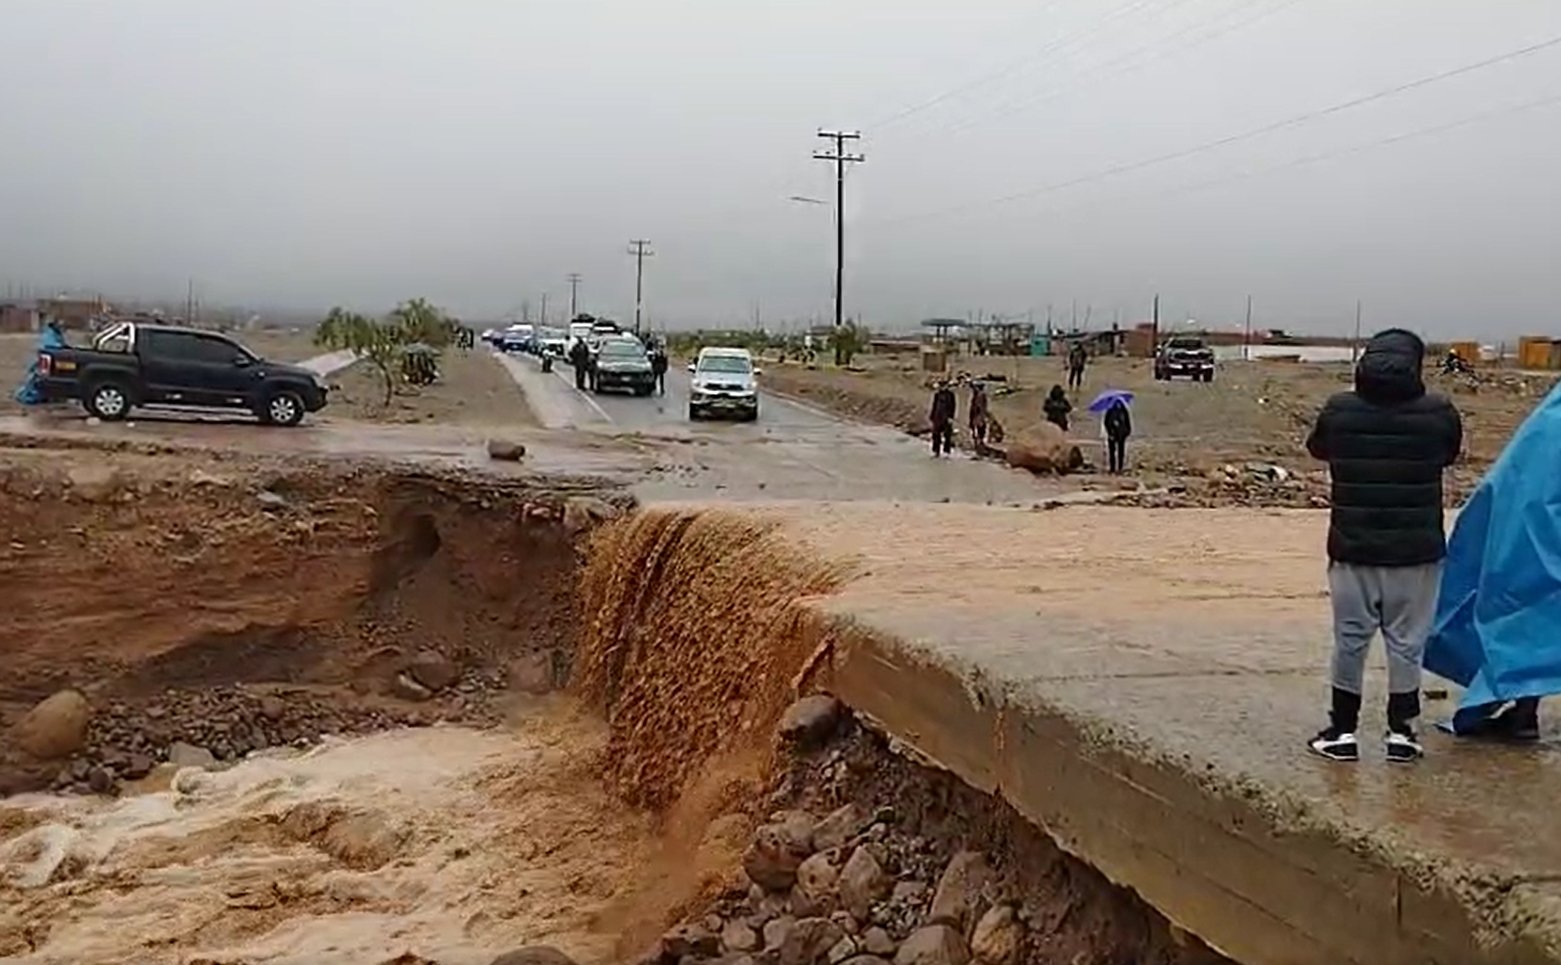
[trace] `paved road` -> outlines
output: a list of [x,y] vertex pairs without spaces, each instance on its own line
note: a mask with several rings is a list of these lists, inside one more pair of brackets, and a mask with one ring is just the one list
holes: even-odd
[[562,363],[545,375],[530,356],[494,355],[520,385],[541,425],[554,429],[577,428],[630,441],[654,456],[657,465],[635,489],[645,499],[707,498],[717,491],[723,499],[913,500],[1026,504],[1056,496],[1059,486],[962,454],[934,461],[924,443],[887,427],[849,422],[812,407],[764,393],[761,382],[760,419],[753,423],[687,420],[689,376],[682,368],[669,372],[666,396],[594,395],[574,389],[572,368]]

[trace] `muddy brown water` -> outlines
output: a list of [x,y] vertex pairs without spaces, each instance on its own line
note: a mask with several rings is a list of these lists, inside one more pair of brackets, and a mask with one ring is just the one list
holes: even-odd
[[[1207,963],[1218,958],[1184,946],[1154,911],[1049,845],[1043,833],[945,775],[909,764],[863,731],[827,752],[856,760],[853,781],[828,778],[823,759],[780,752],[772,735],[783,708],[812,685],[812,670],[834,631],[810,604],[852,575],[799,554],[762,521],[739,513],[690,508],[641,512],[586,535],[581,526],[627,506],[621,495],[575,479],[495,478],[327,464],[233,460],[194,467],[184,458],[73,451],[15,454],[0,467],[0,516],[12,538],[0,551],[8,672],[0,682],[0,794],[0,927],[0,960],[22,962],[383,962],[405,954],[449,965],[480,964],[517,945],[551,943],[586,964],[633,960],[669,926],[731,901],[740,853],[729,830],[749,830],[781,803],[822,810],[846,800],[902,805],[907,833],[929,840],[926,855],[986,847],[1039,915],[1026,961]],[[38,699],[66,686],[82,689],[96,710],[86,745],[73,759],[35,762],[14,745],[9,727]],[[424,650],[446,657],[457,676],[428,700],[407,700],[396,678]],[[158,767],[145,777],[126,773],[126,760],[162,757],[177,739],[214,749],[218,769]],[[89,767],[115,778],[113,795],[76,794]]]

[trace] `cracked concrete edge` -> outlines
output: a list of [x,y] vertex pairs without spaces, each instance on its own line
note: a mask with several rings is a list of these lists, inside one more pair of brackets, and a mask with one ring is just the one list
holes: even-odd
[[1237,961],[1259,965],[1314,963],[1500,965],[1561,962],[1561,889],[1507,879],[1395,846],[1380,835],[1321,813],[1315,805],[1238,774],[1224,774],[1166,754],[1141,735],[1019,692],[971,663],[930,651],[823,604],[820,615],[831,627],[830,665],[816,679],[920,761],[951,771],[973,787],[1000,797],[1048,833],[1059,846],[1138,895],[1175,923]]

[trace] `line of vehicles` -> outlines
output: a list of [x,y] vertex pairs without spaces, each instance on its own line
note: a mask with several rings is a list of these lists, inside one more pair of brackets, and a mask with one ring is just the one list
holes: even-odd
[[[483,339],[499,351],[527,353],[541,359],[545,371],[554,360],[583,364],[586,370],[576,384],[597,394],[623,390],[638,396],[648,396],[656,390],[658,379],[650,347],[609,320],[580,317],[565,330],[523,323],[483,332]],[[749,350],[740,348],[706,347],[687,365],[690,378],[688,417],[691,421],[724,416],[749,421],[759,418],[758,368]]]

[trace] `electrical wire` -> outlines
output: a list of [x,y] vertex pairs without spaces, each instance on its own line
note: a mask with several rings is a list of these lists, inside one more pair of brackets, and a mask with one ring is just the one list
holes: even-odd
[[1283,0],[1276,6],[1258,10],[1247,18],[1221,26],[1186,43],[1163,48],[1148,58],[1143,57],[1163,44],[1177,40],[1200,28],[1209,26],[1231,13],[1256,6],[1263,0],[1252,0],[1207,20],[1191,24],[1175,33],[1087,71],[1080,77],[1030,98],[1011,104],[983,117],[972,119],[948,129],[949,134],[960,134],[972,128],[1030,110],[1055,100],[1062,95],[1076,89],[1129,73],[1170,56],[1188,51],[1269,18],[1297,4],[1303,0]]
[[981,201],[971,202],[935,211],[875,222],[880,225],[899,224],[941,217],[958,212],[1014,202],[1123,175],[1196,155],[1300,125],[1358,107],[1540,52],[1561,45],[1561,35],[1458,67],[1403,83],[1326,107],[1296,115],[1240,133],[1225,136],[1190,147],[1140,160],[1115,165],[1086,175]]
[[1279,163],[1163,190],[1084,201],[1076,204],[1026,212],[1009,220],[1023,220],[1128,201],[1140,201],[1179,196],[1220,187],[1262,176],[1352,155],[1411,140],[1435,135],[1489,120],[1553,106],[1561,106],[1561,93],[1463,117],[1456,120],[1423,127],[1348,147],[1316,153]]
[[[997,70],[943,91],[929,98],[899,110],[868,125],[863,129],[876,135],[893,126],[965,94],[1003,79],[1021,71],[1036,61],[1055,52],[1064,46],[1084,37],[1126,15],[1150,5],[1156,0],[1129,0],[1103,18],[1071,34],[1047,43],[1041,48],[1011,62]],[[1174,4],[1187,0],[1173,0]]]

